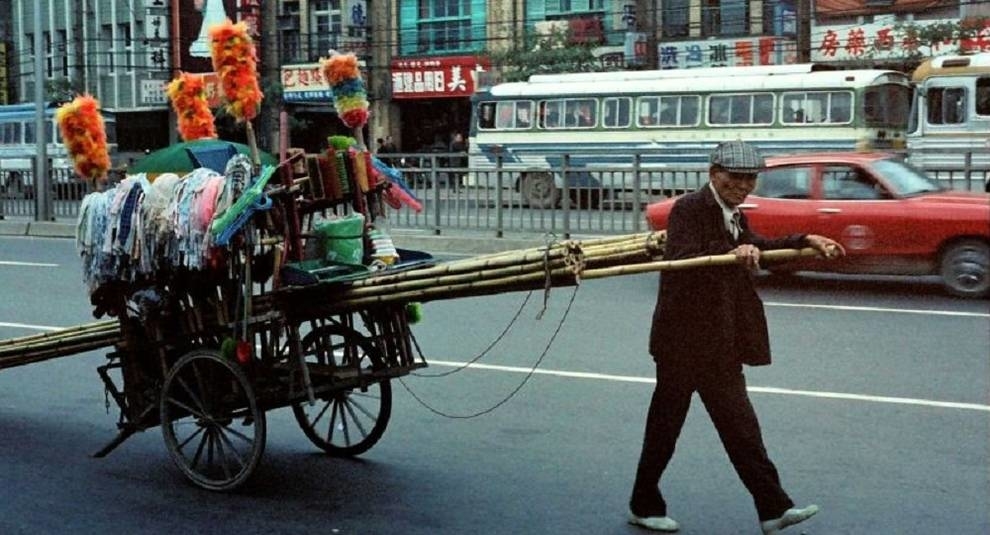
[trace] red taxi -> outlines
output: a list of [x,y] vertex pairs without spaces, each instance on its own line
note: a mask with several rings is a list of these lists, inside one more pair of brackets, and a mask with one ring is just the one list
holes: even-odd
[[[819,271],[839,273],[901,275],[939,275],[949,293],[966,297],[990,296],[990,194],[946,190],[892,153],[821,153],[767,157],[767,169],[760,173],[756,188],[740,207],[745,213],[753,230],[768,237],[798,232],[819,234],[841,241],[848,255],[837,261],[807,259],[772,267],[773,271]],[[648,205],[646,212],[647,223],[655,230],[664,229],[675,198]]]

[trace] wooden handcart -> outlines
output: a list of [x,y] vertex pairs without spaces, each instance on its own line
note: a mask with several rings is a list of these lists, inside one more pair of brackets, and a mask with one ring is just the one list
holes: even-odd
[[154,278],[103,283],[91,296],[98,314],[116,318],[58,332],[0,341],[0,369],[111,347],[106,363],[97,368],[106,390],[119,407],[118,436],[94,455],[103,457],[135,433],[160,425],[170,458],[191,482],[208,490],[234,489],[249,479],[266,448],[266,411],[289,406],[307,438],[331,455],[353,456],[369,450],[383,435],[392,414],[391,380],[427,365],[421,356],[415,356],[405,303],[397,302],[357,308],[339,304],[340,283],[315,279],[301,287],[288,285],[283,277],[308,272],[290,267],[304,261],[312,221],[317,214],[362,211],[371,218],[378,191],[355,189],[347,194],[328,195],[320,189],[330,181],[320,176],[321,158],[312,155],[283,162],[265,195],[273,204],[269,210],[255,213],[224,252],[222,266],[194,272],[180,269],[159,271]]

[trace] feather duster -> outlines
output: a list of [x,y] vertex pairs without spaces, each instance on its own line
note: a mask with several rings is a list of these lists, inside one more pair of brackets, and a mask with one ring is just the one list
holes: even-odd
[[57,110],[55,115],[63,141],[74,163],[75,170],[81,177],[94,181],[106,182],[106,174],[111,165],[107,147],[107,141],[104,122],[99,110],[99,103],[91,96],[86,94],[78,96],[72,101],[63,105]]
[[334,103],[338,116],[345,125],[354,129],[360,129],[367,123],[369,116],[367,94],[364,83],[361,77],[356,56],[352,54],[344,54],[334,53],[329,58],[321,60],[323,75],[330,85],[333,93]]
[[214,123],[214,118],[208,106],[205,94],[205,83],[202,77],[183,72],[166,86],[166,93],[170,99],[178,120],[177,128],[184,141],[190,141],[206,138],[216,138],[217,134]]
[[257,52],[245,22],[232,23],[229,19],[222,23],[213,25],[208,29],[212,44],[211,51],[213,66],[221,81],[221,87],[227,102],[226,109],[238,122],[251,121],[256,117],[263,95],[260,89],[257,74]]

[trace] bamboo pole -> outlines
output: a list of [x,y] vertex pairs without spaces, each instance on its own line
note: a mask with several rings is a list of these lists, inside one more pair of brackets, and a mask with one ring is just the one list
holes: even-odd
[[[615,276],[653,272],[681,270],[699,267],[730,265],[738,262],[734,254],[724,254],[680,260],[657,261],[639,264],[634,264],[597,269],[585,270],[580,277],[584,279],[592,279]],[[787,249],[763,251],[761,255],[761,262],[777,262],[799,258],[819,255],[818,251],[812,248],[805,248],[801,249]]]
[[75,344],[86,343],[101,343],[112,342],[120,337],[120,329],[111,330],[86,333],[79,333],[69,336],[52,339],[20,344],[7,345],[0,349],[0,359],[13,355],[32,352],[30,351],[45,351],[51,349],[57,349],[71,346]]
[[581,246],[580,242],[569,242],[550,250],[528,249],[511,252],[505,252],[446,263],[433,267],[392,274],[387,273],[351,282],[350,286],[354,288],[370,287],[421,279],[434,279],[442,276],[526,264],[530,264],[542,270],[543,262],[553,262],[574,252],[569,247],[578,247],[577,251],[582,253],[585,260],[603,258],[615,255],[624,260],[637,256],[651,258],[660,252],[658,248],[662,242],[650,242],[648,233],[620,239],[594,241],[591,246]]
[[[645,251],[641,245],[620,247],[603,247],[582,255],[580,250],[573,254],[542,261],[516,264],[489,269],[485,268],[455,273],[443,272],[431,277],[426,276],[412,277],[389,283],[374,283],[375,279],[365,279],[366,283],[353,285],[341,291],[341,296],[346,299],[399,292],[434,286],[441,287],[479,281],[511,277],[515,280],[522,276],[531,274],[535,277],[546,277],[547,272],[563,274],[562,270],[579,273],[583,266],[606,266],[652,259],[652,255]],[[572,265],[568,261],[581,265]]]
[[[542,288],[547,275],[544,271],[515,277],[507,277],[425,288],[411,291],[401,291],[361,297],[351,299],[348,292],[344,292],[339,295],[340,300],[328,306],[335,310],[343,310],[402,301],[426,301],[459,297],[488,295],[510,291],[523,291]],[[680,270],[698,267],[728,265],[736,264],[738,261],[734,254],[724,254],[680,260],[660,261],[603,268],[583,271],[580,275],[580,279],[592,279],[613,276],[672,270]],[[762,253],[761,258],[769,263],[818,254],[816,250],[808,248],[798,250],[792,249],[766,251]],[[577,283],[574,274],[567,268],[559,268],[550,271],[551,282],[556,286],[568,286]]]
[[4,340],[0,340],[0,351],[7,346],[18,344],[30,343],[41,340],[50,340],[78,334],[96,331],[103,331],[120,329],[118,320],[106,320],[108,321],[97,322],[61,329],[54,331],[21,337],[13,338]]

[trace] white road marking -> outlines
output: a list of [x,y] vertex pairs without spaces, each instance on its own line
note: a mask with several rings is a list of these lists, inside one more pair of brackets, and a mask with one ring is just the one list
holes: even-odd
[[0,322],[0,327],[4,327],[24,329],[34,330],[49,331],[55,331],[60,330],[66,327],[60,327],[50,326],[31,324]]
[[6,261],[0,260],[0,266],[32,267],[51,267],[56,268],[61,266],[59,264],[47,263],[26,262],[14,261]]
[[[751,392],[833,399],[838,399],[895,404],[916,405],[921,406],[990,412],[990,405],[907,398],[884,396],[878,396],[833,392],[810,391],[768,387],[750,386],[746,388]],[[626,376],[596,373],[543,369],[535,369],[534,374],[562,377],[623,382],[651,384],[655,384],[655,379],[651,377]],[[466,366],[475,369],[518,373],[530,373],[531,368],[523,367],[495,365],[473,363]],[[430,365],[454,367],[464,367],[466,363],[453,361],[427,360]]]
[[846,311],[876,312],[941,316],[973,317],[990,318],[990,313],[970,312],[938,310],[930,310],[908,309],[876,307],[833,305],[805,304],[789,303],[767,302],[764,304],[769,307],[779,307],[800,308],[823,309]]
[[[835,392],[813,391],[768,387],[750,386],[746,388],[751,392],[831,399],[839,399],[892,404],[896,404],[978,411],[990,413],[990,405],[885,396],[877,396]],[[624,376],[608,374],[545,369],[532,370],[527,367],[508,366],[438,360],[428,360],[430,365],[453,367],[467,367],[475,369],[519,373],[531,373],[561,377],[635,383],[653,384],[656,380],[651,377]],[[0,322],[0,327],[53,331],[59,330],[63,327],[16,323]],[[867,309],[874,312],[882,309]],[[866,307],[852,307],[857,309]]]

